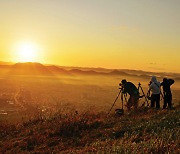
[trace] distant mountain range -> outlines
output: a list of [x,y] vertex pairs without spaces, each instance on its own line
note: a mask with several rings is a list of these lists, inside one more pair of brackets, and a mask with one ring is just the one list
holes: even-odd
[[175,78],[179,80],[180,78],[180,74],[178,73],[163,73],[149,72],[138,70],[119,69],[115,69],[95,68],[71,67],[61,66],[49,65],[45,65],[38,63],[34,63],[30,62],[26,63],[15,63],[17,64],[4,63],[0,62],[0,72],[4,70],[6,70],[6,74],[9,75],[23,75],[42,76],[78,76],[76,75],[89,76],[101,75],[112,76],[134,76],[143,78],[147,78],[153,75],[155,75],[159,77],[163,77],[166,76]]

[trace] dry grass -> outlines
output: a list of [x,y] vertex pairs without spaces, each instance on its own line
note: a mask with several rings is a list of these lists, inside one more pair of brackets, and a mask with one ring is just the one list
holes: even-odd
[[180,149],[180,128],[179,130],[180,123],[179,119],[180,115],[180,106],[173,110],[153,110],[145,108],[139,109],[136,113],[132,112],[121,117],[110,115],[108,118],[104,112],[98,113],[88,112],[81,114],[76,113],[65,114],[57,113],[54,115],[47,118],[39,116],[28,121],[13,125],[1,123],[0,130],[0,153],[52,153],[50,152],[58,153],[84,153],[88,152],[103,153],[171,153],[178,153]]

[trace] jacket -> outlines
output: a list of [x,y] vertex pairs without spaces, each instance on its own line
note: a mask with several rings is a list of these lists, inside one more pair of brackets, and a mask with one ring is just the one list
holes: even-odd
[[151,81],[151,85],[150,83],[149,90],[153,91],[152,92],[152,94],[160,94],[160,84],[161,86],[160,82],[158,82],[155,76],[152,76]]

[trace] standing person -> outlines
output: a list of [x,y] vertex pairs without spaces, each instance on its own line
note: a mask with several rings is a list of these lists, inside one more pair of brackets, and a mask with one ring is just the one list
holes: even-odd
[[135,110],[136,108],[137,110],[139,98],[139,94],[138,90],[135,85],[131,82],[127,82],[125,79],[121,81],[123,89],[122,93],[123,92],[124,93],[128,93],[130,96],[127,102],[127,107],[128,111],[130,110],[133,105]]
[[174,81],[175,80],[171,79],[164,78],[162,83],[161,84],[162,88],[163,87],[164,101],[163,109],[166,109],[168,103],[168,108],[172,108],[172,95],[170,87],[173,83],[174,85]]
[[151,90],[152,91],[151,98],[151,108],[155,107],[155,103],[156,104],[156,108],[159,109],[160,109],[160,82],[158,82],[155,76],[152,76],[151,81],[149,87],[148,93],[149,95]]

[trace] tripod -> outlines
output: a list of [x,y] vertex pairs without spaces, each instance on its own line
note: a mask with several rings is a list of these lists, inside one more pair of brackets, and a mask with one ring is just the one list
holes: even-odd
[[[123,105],[124,107],[124,98],[127,104],[127,102],[128,102],[126,97],[126,93],[122,93],[123,89],[123,87],[118,88],[120,89],[118,94],[114,102],[113,102],[112,106],[109,111],[108,114],[108,116],[114,106],[119,97],[120,96],[121,96],[122,106],[122,108],[117,110],[121,113],[119,114],[123,114],[124,110]],[[139,98],[143,98],[144,97],[145,98],[145,102],[141,105],[144,106],[146,102],[148,107],[149,105],[148,100],[144,92],[140,82],[139,81],[138,87],[138,91],[140,94],[140,89],[143,94],[142,96],[139,96]],[[122,86],[121,84],[120,86]]]
[[124,106],[123,97],[124,97],[126,101],[127,103],[127,101],[126,97],[124,93],[122,93],[123,88],[121,87],[122,88],[118,88],[120,89],[118,94],[112,105],[112,106],[109,111],[108,114],[108,116],[114,106],[119,97],[120,96],[121,96],[122,106],[122,107],[123,108],[119,109],[122,115],[124,112],[123,104]]
[[141,98],[145,97],[145,102],[141,105],[144,106],[146,102],[148,107],[149,105],[149,103],[147,98],[144,92],[140,82],[138,84],[138,90],[140,94],[140,89],[143,94],[144,95],[138,97]]

